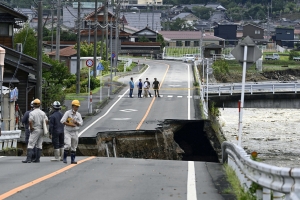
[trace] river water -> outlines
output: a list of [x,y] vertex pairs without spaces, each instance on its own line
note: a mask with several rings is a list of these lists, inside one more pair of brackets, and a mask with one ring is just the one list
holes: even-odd
[[[300,167],[300,109],[267,109],[245,108],[243,112],[243,117],[242,146],[248,154],[254,151],[258,152],[258,158],[264,163],[281,167]],[[220,112],[219,121],[223,131],[223,133],[227,140],[237,144],[238,126],[239,113],[237,108],[219,108]]]

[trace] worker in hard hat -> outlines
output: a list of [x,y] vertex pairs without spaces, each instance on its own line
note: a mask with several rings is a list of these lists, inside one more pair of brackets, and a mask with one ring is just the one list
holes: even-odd
[[51,140],[52,138],[52,142],[54,150],[54,159],[51,159],[51,161],[58,161],[63,160],[64,144],[64,125],[60,122],[63,116],[64,115],[60,112],[61,106],[61,105],[59,101],[54,101],[52,105],[53,111],[49,118],[49,136]]
[[[30,134],[29,123],[29,113],[34,109],[33,105],[33,101],[31,101],[30,106],[30,110],[26,111],[23,116],[22,119],[22,124],[24,125],[25,129],[25,141],[27,147],[29,139]],[[34,147],[32,153],[32,159],[35,159],[36,153],[36,147]]]
[[[28,143],[27,148],[27,156],[26,160],[22,161],[24,163],[30,163],[32,162],[39,163],[42,150],[43,137],[44,133],[43,127],[44,119],[48,124],[48,119],[46,115],[40,108],[41,103],[39,99],[35,99],[33,102],[33,106],[34,110],[29,113],[29,126],[30,134]],[[32,161],[32,157],[31,159],[33,149],[36,145],[37,149],[36,156],[36,159]]]
[[83,122],[81,115],[78,111],[79,105],[80,107],[80,102],[77,100],[73,100],[71,104],[72,104],[72,109],[66,111],[60,122],[65,125],[64,128],[64,143],[65,143],[64,147],[64,151],[63,162],[67,164],[67,157],[70,152],[71,158],[71,164],[78,164],[75,160],[76,153],[76,149],[78,144],[78,131]]

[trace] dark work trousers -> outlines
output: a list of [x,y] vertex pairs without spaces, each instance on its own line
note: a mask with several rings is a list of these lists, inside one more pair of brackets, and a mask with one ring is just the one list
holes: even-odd
[[155,89],[154,87],[155,98],[156,96],[160,96],[159,93],[159,89]]
[[27,129],[25,131],[25,141],[26,145],[28,145],[30,133],[30,131],[31,130]]
[[143,90],[144,89],[140,88],[138,90],[138,98],[141,98],[141,95]]
[[133,88],[130,88],[130,92],[129,96],[132,97],[133,92]]
[[54,149],[57,149],[64,148],[64,133],[53,133],[52,136],[52,142]]

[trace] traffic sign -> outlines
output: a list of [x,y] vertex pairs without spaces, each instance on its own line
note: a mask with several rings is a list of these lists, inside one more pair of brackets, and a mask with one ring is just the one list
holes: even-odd
[[104,67],[100,61],[97,66],[97,70],[101,70],[99,71],[104,70]]
[[[231,52],[231,53],[243,66],[243,62],[245,61],[246,62],[246,66],[247,68],[249,67],[259,59],[262,55],[262,54],[261,50],[260,50],[249,36],[248,36],[242,40]],[[247,46],[247,56],[246,60],[244,60],[244,49],[245,46]]]
[[88,59],[87,61],[86,59],[86,66],[88,67],[92,67],[94,63],[92,59]]

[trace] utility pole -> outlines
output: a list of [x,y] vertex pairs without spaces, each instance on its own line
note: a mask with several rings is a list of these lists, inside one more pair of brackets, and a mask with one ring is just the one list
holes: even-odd
[[108,21],[108,0],[105,0],[105,17],[106,31],[106,35],[105,33],[106,37],[106,43],[105,41],[106,47],[106,62],[108,59],[108,49],[107,51],[108,47],[108,25],[107,27]]
[[77,60],[76,81],[76,94],[80,94],[80,29],[81,25],[80,10],[80,0],[78,0],[78,6],[77,23]]
[[117,0],[117,3],[115,17],[115,27],[116,25],[115,30],[115,56],[114,60],[115,70],[115,76],[116,74],[117,67],[118,61],[118,49],[119,33],[119,26],[118,22],[119,18],[120,7],[120,3],[119,0]]
[[154,30],[154,8],[155,0],[153,0],[152,11],[152,30]]
[[98,9],[97,0],[95,0],[95,11],[94,26],[94,60],[93,73],[93,77],[96,78],[96,74],[97,75],[96,73],[97,61],[97,33],[98,33],[97,29],[98,17],[98,12],[97,14]]
[[148,7],[149,3],[147,1],[147,28],[148,26]]
[[51,1],[52,6],[51,9],[51,14],[52,18],[51,25],[51,53],[53,50],[53,30],[54,16],[54,6],[55,2],[53,1]]
[[57,5],[57,23],[56,38],[56,54],[55,59],[59,61],[60,59],[60,25],[61,21],[60,21],[61,5],[61,0],[58,0]]
[[40,98],[38,99],[42,100],[42,48],[43,30],[43,14],[42,5],[42,1],[40,0],[38,3],[38,47],[37,64],[38,62],[37,71],[37,75],[36,80],[37,78],[36,89],[36,98]]
[[112,67],[113,63],[112,56],[112,32],[113,30],[112,17],[110,19],[110,64],[111,62],[110,71],[110,94],[112,94]]

